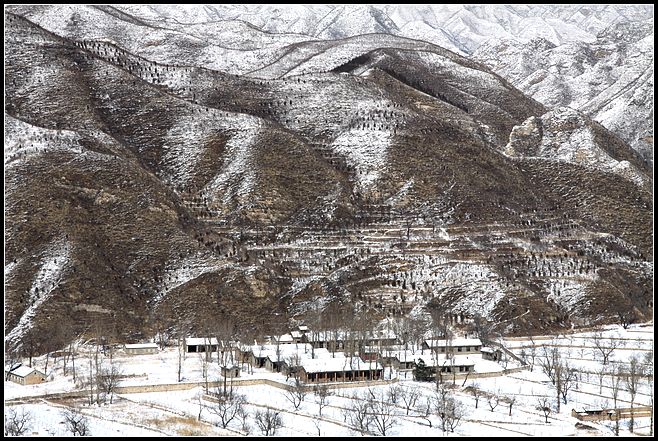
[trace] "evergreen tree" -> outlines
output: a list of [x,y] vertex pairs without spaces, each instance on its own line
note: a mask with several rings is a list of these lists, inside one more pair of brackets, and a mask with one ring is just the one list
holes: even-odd
[[413,372],[416,381],[432,381],[432,374],[430,369],[426,365],[423,359],[419,358],[415,365]]

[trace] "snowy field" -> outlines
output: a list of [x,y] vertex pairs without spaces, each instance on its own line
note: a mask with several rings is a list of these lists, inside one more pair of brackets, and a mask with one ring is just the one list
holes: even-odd
[[[494,372],[493,377],[470,379],[446,377],[444,382],[450,394],[461,406],[464,415],[453,431],[442,432],[440,419],[436,412],[437,390],[435,383],[411,381],[410,375],[387,369],[384,378],[398,380],[391,383],[381,381],[370,387],[330,387],[331,394],[321,412],[317,396],[310,390],[296,410],[283,386],[293,384],[292,378],[257,367],[252,374],[245,366],[233,388],[234,393],[244,395],[246,417],[233,419],[224,430],[221,426],[219,417],[213,412],[214,402],[204,394],[203,363],[198,355],[187,354],[182,364],[182,383],[191,383],[188,389],[119,394],[111,404],[89,406],[84,392],[73,398],[41,397],[49,393],[79,390],[74,385],[71,374],[63,376],[63,360],[50,358],[48,374],[53,380],[44,384],[28,386],[5,382],[5,405],[13,409],[29,411],[33,418],[28,433],[42,436],[67,434],[61,411],[66,407],[78,407],[89,419],[90,432],[94,436],[262,435],[255,421],[255,412],[270,409],[279,412],[282,425],[276,432],[276,436],[355,436],[360,434],[350,419],[356,403],[380,402],[392,421],[385,435],[398,436],[613,436],[613,422],[580,421],[571,416],[572,409],[612,407],[611,376],[606,374],[600,383],[597,373],[602,364],[594,346],[594,331],[552,336],[507,339],[505,345],[518,355],[536,346],[536,359],[532,368],[504,375],[501,364],[482,360],[476,362],[476,372]],[[118,350],[113,357],[123,374],[132,376],[121,381],[120,386],[177,384],[177,348],[168,348],[158,354],[129,356]],[[560,413],[556,411],[556,391],[540,366],[539,359],[543,346],[557,346],[562,357],[578,369],[579,382],[568,394],[567,404],[561,403]],[[604,330],[603,337],[625,342],[612,352],[607,365],[627,365],[632,353],[643,357],[653,346],[653,324],[632,326],[627,329],[612,325]],[[642,377],[635,401],[635,407],[653,405],[647,377]],[[638,417],[635,422],[635,435],[649,435],[649,417]],[[221,380],[215,354],[207,367],[209,381]],[[619,407],[630,407],[630,395],[622,380],[618,399]],[[83,349],[76,359],[79,377],[89,365]],[[547,417],[537,406],[541,397],[547,397],[551,410]],[[238,385],[238,380],[270,380],[265,384]],[[621,419],[620,435],[630,435],[627,419]],[[418,396],[413,405],[405,406],[404,394]],[[39,357],[33,361],[37,368],[44,370],[45,358]],[[397,391],[398,399],[391,403],[391,391]],[[473,387],[480,391],[477,408]],[[366,398],[370,391],[374,398]]]

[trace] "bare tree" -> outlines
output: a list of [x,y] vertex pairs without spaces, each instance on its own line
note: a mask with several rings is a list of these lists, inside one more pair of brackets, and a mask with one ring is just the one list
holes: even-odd
[[371,418],[371,433],[375,435],[386,436],[393,427],[398,423],[393,412],[396,406],[391,402],[385,399],[383,391],[379,394],[376,394],[372,389],[368,389],[368,403],[370,408]]
[[[217,324],[214,329],[215,337],[217,341],[217,351],[218,365],[224,368],[224,372],[228,371],[228,365],[233,363],[233,353],[231,350],[231,346],[236,334],[236,328],[233,322],[229,317],[225,316],[216,321]],[[227,394],[227,378],[225,374],[223,377],[224,394]]]
[[608,373],[608,369],[606,365],[602,365],[595,371],[598,377],[599,381],[599,394],[602,394],[603,381],[605,377]]
[[205,407],[203,398],[204,396],[204,391],[200,391],[195,394],[195,398],[197,402],[199,407],[199,411],[197,419],[199,421],[201,421],[203,408]]
[[486,346],[490,345],[493,341],[496,326],[495,323],[476,313],[473,317],[471,323],[469,327],[471,332],[472,332],[481,340],[482,344]]
[[425,333],[429,326],[429,323],[427,317],[421,316],[417,316],[417,317],[410,319],[410,326],[409,330],[410,334],[410,338],[412,342],[412,350],[415,355],[416,347],[420,346],[425,335]]
[[617,316],[619,320],[619,324],[622,324],[623,329],[627,329],[631,324],[636,322],[638,318],[636,313],[632,306],[629,302],[624,302],[627,304],[620,305],[617,311]]
[[315,428],[316,428],[318,435],[318,436],[322,436],[320,425],[320,420],[318,419],[313,419],[313,423]]
[[64,422],[67,429],[74,436],[90,436],[89,427],[89,422],[87,417],[81,413],[77,408],[71,408],[64,411],[62,415],[64,418]]
[[94,388],[95,380],[94,382],[95,377],[93,373],[92,347],[89,344],[88,349],[88,353],[89,369],[88,374],[82,381],[85,386],[89,386],[89,405],[92,405],[94,402]]
[[597,353],[597,352],[601,354],[603,364],[607,365],[613,352],[619,347],[621,346],[621,340],[612,337],[608,338],[604,338],[602,331],[597,331],[594,335],[592,339],[593,344],[595,348],[594,352]]
[[624,382],[631,397],[629,429],[632,434],[634,431],[634,424],[635,420],[634,415],[634,403],[638,392],[641,379],[646,375],[642,364],[638,355],[634,354],[629,360],[629,364],[624,376]]
[[548,417],[552,411],[548,397],[539,397],[537,400],[537,405],[536,409],[540,411],[544,414],[545,418],[545,423],[548,423]]
[[408,345],[411,338],[411,323],[412,319],[410,317],[404,316],[393,321],[392,329],[395,334],[399,339],[402,345],[404,345],[404,350],[408,350]]
[[[649,352],[645,353],[645,359],[646,373],[649,389],[651,391],[650,396],[650,400],[652,410],[653,409],[654,399],[653,387],[654,385],[654,374],[653,365],[654,367],[653,358],[653,349]],[[653,411],[652,411],[650,415],[650,432],[649,436],[653,436]]]
[[328,398],[333,394],[327,386],[316,385],[313,389],[315,397],[316,397],[316,401],[319,407],[319,415],[322,416],[322,411],[328,404]]
[[567,396],[570,390],[574,388],[577,384],[578,378],[578,374],[577,370],[569,365],[568,360],[564,360],[561,364],[559,368],[561,372],[560,379],[560,393],[562,397],[564,404],[567,404]]
[[527,365],[525,364],[529,364],[528,361],[528,354],[525,349],[526,348],[522,348],[519,354],[519,358],[521,359],[522,364]]
[[410,387],[408,388],[401,388],[400,393],[400,398],[404,404],[404,407],[406,411],[406,415],[409,415],[410,410],[416,406],[417,400],[421,397],[420,390],[416,387]]
[[445,385],[441,385],[439,389],[435,391],[434,396],[434,412],[439,418],[441,422],[441,426],[442,432],[446,432],[446,424],[447,420],[446,411],[447,402],[451,397],[450,391],[448,389]]
[[537,355],[537,349],[535,345],[534,339],[531,337],[530,338],[531,345],[527,353],[527,355],[530,367],[530,371],[533,372],[535,364],[535,360]]
[[246,396],[236,393],[224,393],[218,385],[215,391],[216,402],[215,402],[207,407],[211,412],[219,417],[222,427],[225,428],[235,419],[241,416],[244,411],[244,407],[246,403]]
[[241,426],[240,428],[244,434],[248,436],[249,435],[251,434],[251,429],[252,429],[248,422],[249,416],[249,414],[247,410],[243,407],[239,412],[238,417],[240,418],[241,422]]
[[620,390],[621,382],[622,378],[624,374],[623,369],[618,366],[613,366],[611,374],[611,390],[613,401],[613,406],[615,410],[615,421],[614,432],[617,437],[619,434],[619,416],[618,403],[617,403]]
[[50,356],[50,352],[47,352],[46,355],[44,370],[44,373],[47,377],[48,373],[48,368]]
[[419,402],[414,406],[414,410],[423,418],[427,421],[429,427],[432,428],[432,423],[429,417],[432,413],[433,405],[433,401],[431,397],[426,397],[425,402]]
[[286,358],[286,380],[292,375],[296,379],[298,379],[299,373],[301,369],[301,356],[296,352]]
[[454,429],[459,425],[462,419],[465,415],[465,410],[462,404],[454,398],[450,398],[447,403],[445,410],[445,414],[446,424],[449,429],[451,433],[454,433]]
[[392,403],[396,405],[401,397],[400,396],[403,392],[403,388],[399,385],[395,384],[397,385],[390,385],[386,393],[386,398]]
[[97,373],[97,383],[99,390],[103,392],[104,396],[104,402],[106,402],[109,395],[110,399],[110,404],[112,404],[114,394],[121,380],[122,372],[120,367],[116,362],[112,362],[109,367],[101,367],[101,371]]
[[460,422],[464,415],[464,411],[463,407],[452,395],[446,387],[443,387],[435,393],[435,412],[441,423],[441,428],[444,433],[449,429],[452,433]]
[[559,356],[558,347],[552,347],[549,350],[545,344],[542,348],[542,353],[538,361],[540,366],[542,370],[547,376],[551,381],[553,385],[555,385],[556,379],[555,367],[558,362]]
[[474,382],[466,389],[468,389],[475,400],[475,407],[477,410],[478,406],[479,400],[482,395],[482,391],[479,388],[479,383],[475,382]]
[[498,392],[495,393],[490,395],[487,400],[488,405],[490,408],[491,412],[494,412],[495,408],[499,405],[500,401],[500,396],[499,398]]
[[[207,394],[209,390],[208,371],[208,366],[209,362],[208,357],[208,351],[206,351],[202,354],[203,353],[198,353],[199,360],[201,364],[202,370],[202,377],[204,380],[204,392]],[[206,348],[208,347],[206,344]]]
[[32,417],[31,412],[27,412],[21,408],[20,413],[9,407],[5,407],[4,420],[4,436],[21,436],[31,429]]
[[512,416],[512,410],[513,406],[516,402],[517,399],[516,396],[507,396],[505,400],[509,406],[509,416]]
[[68,347],[68,351],[65,351],[63,359],[63,374],[65,377],[68,373],[68,361],[70,357],[71,359],[72,368],[73,374],[73,382],[76,383],[75,360],[75,350],[74,343],[75,342],[71,341]]
[[184,337],[179,334],[178,337],[177,341],[178,351],[178,363],[177,374],[178,382],[181,382],[182,378],[182,362],[184,350],[187,348],[184,348],[185,337]]
[[[539,361],[539,363],[543,371],[549,378],[556,391],[557,404],[557,412],[560,413],[560,397],[563,392],[565,397],[568,392],[573,386],[575,382],[575,373],[566,362],[562,360],[561,356],[557,347],[552,346],[550,350],[543,346],[543,354]],[[568,379],[567,387],[565,390],[565,379]]]
[[299,408],[301,404],[304,400],[307,394],[306,386],[296,377],[294,385],[290,385],[286,387],[285,392],[285,398],[293,404],[295,411]]
[[232,319],[226,316],[222,316],[216,320],[214,330],[215,337],[218,343],[216,348],[218,360],[218,365],[225,367],[232,361],[232,353],[230,350],[232,342],[235,338],[236,328]]
[[283,426],[283,422],[279,412],[269,408],[265,411],[257,410],[254,416],[256,424],[264,436],[275,435],[277,430]]
[[9,367],[5,371],[5,381],[9,381],[10,373],[13,368],[20,366],[21,362],[21,358],[17,352],[11,351],[5,352],[5,366]]
[[371,408],[369,402],[361,399],[356,393],[352,398],[347,406],[343,411],[343,415],[345,420],[350,426],[354,430],[363,435],[371,433],[372,417]]

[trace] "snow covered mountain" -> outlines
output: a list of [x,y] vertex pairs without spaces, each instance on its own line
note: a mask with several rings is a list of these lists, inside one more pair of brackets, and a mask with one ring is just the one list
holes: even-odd
[[424,40],[461,53],[470,54],[485,42],[504,38],[525,41],[538,37],[544,38],[556,45],[576,41],[594,41],[600,31],[618,22],[638,21],[653,17],[653,5],[430,5],[274,5],[248,4],[244,5],[119,5],[118,8],[146,21],[150,20],[174,25],[215,22],[222,20],[243,20],[266,32],[303,34],[319,39],[334,39],[370,33],[385,33]]
[[[395,35],[360,35],[324,41],[297,34],[273,35],[240,21],[183,25],[175,21],[203,19],[196,7],[177,17],[135,15],[107,6],[14,6],[6,8],[5,171],[6,178],[5,341],[11,349],[41,352],[99,326],[131,339],[174,328],[198,333],[208,320],[231,319],[246,333],[270,333],[292,320],[311,320],[313,316],[374,319],[439,310],[489,317],[511,332],[548,329],[613,320],[619,314],[652,315],[652,171],[626,143],[578,110],[546,108],[482,64],[435,45]],[[223,5],[203,10],[222,11]]]
[[473,58],[486,64],[517,87],[548,107],[567,106],[582,111],[625,140],[649,162],[653,162],[653,122],[654,48],[653,19],[645,21],[619,24],[603,30],[594,42],[575,42],[556,45],[545,39],[537,38],[528,43],[509,40],[486,43],[473,54]]
[[[372,33],[395,35],[429,42],[463,55],[472,55],[492,68],[518,88],[548,107],[568,106],[582,111],[625,140],[652,165],[653,159],[653,5],[600,5],[274,5],[117,6],[149,23],[158,23],[189,33],[191,22],[203,26],[231,23],[248,23],[272,36],[281,45],[298,37],[328,40]],[[216,53],[212,67],[241,74],[248,72],[235,67],[241,54]],[[281,50],[271,55],[271,46],[266,53],[253,54],[252,59],[262,61],[259,66],[265,66],[281,55]]]

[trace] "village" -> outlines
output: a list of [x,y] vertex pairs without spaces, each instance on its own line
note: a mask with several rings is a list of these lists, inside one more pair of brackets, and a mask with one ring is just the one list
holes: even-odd
[[[454,325],[446,335],[428,335],[418,342],[402,341],[390,330],[383,329],[357,335],[341,330],[315,330],[301,324],[282,335],[266,336],[250,344],[208,336],[195,336],[166,341],[156,338],[149,342],[102,345],[90,340],[32,360],[15,360],[5,367],[5,408],[14,419],[34,411],[60,420],[66,409],[72,410],[79,420],[86,422],[86,431],[94,435],[108,430],[99,427],[108,424],[120,433],[138,425],[144,433],[214,435],[226,434],[307,436],[329,433],[384,435],[402,435],[409,432],[424,436],[442,434],[473,434],[484,427],[499,435],[617,434],[652,434],[653,324],[626,329],[615,326],[568,335],[520,338],[481,338]],[[41,424],[31,428],[32,434],[64,434]],[[378,423],[375,413],[384,416]],[[529,421],[521,423],[518,414]]]
[[[174,351],[184,358],[197,356],[205,365],[216,361],[220,369],[217,374],[221,377],[232,378],[254,374],[254,369],[280,374],[287,378],[294,377],[305,383],[324,383],[370,381],[398,378],[411,379],[421,359],[427,370],[427,375],[442,376],[453,373],[463,375],[502,371],[500,365],[494,362],[505,359],[503,355],[504,347],[494,349],[483,345],[479,338],[429,338],[417,346],[413,344],[401,344],[392,332],[366,335],[359,340],[343,331],[329,331],[311,332],[307,326],[301,325],[291,332],[278,336],[267,336],[250,346],[233,341],[221,341],[214,337],[184,337]],[[169,353],[173,347],[152,342],[105,345],[100,346],[96,350],[119,363],[123,356],[149,355]],[[5,368],[5,379],[23,385],[39,384],[48,381],[48,376],[42,370],[17,362]],[[59,351],[47,356],[54,358],[53,364],[57,365],[57,356],[62,360],[72,357],[71,352]],[[523,364],[520,358],[508,351],[506,356],[518,365]],[[204,381],[211,374],[203,372]]]

